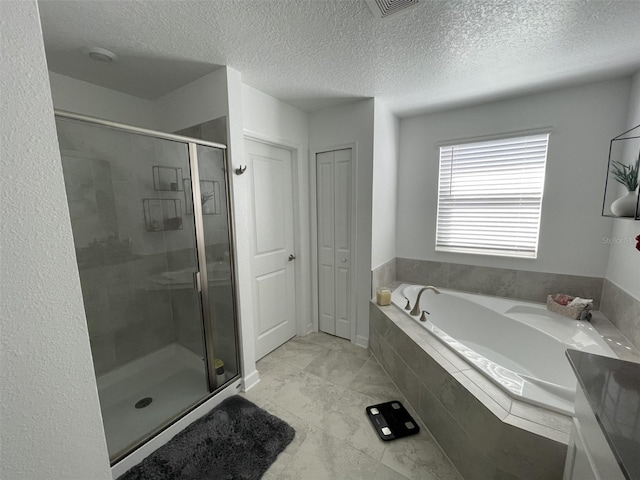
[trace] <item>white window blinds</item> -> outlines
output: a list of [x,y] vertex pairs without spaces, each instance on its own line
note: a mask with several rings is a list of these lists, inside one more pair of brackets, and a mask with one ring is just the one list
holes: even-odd
[[549,133],[445,146],[440,147],[440,163],[436,241],[436,250],[454,252],[535,258],[537,253],[540,219]]

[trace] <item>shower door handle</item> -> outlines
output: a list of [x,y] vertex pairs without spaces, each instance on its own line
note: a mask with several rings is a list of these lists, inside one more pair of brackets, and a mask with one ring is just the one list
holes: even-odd
[[203,291],[202,290],[201,285],[201,278],[200,273],[201,272],[197,271],[193,273],[193,280],[195,289],[199,292]]

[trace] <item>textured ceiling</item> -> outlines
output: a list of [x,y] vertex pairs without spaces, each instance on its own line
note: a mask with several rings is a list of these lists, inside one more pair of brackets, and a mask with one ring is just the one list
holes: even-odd
[[[401,116],[532,92],[572,83],[625,75],[640,69],[640,1],[556,0],[429,0],[383,20],[376,19],[362,0],[317,0],[110,1],[71,1],[41,0],[40,11],[50,70],[145,98],[154,98],[226,64],[242,73],[243,82],[304,110],[310,111],[357,98],[379,97]],[[98,46],[115,51],[123,61],[103,66],[82,56],[81,47]]]

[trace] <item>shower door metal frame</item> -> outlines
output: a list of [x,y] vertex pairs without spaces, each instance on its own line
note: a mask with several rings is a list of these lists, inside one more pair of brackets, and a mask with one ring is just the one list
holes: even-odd
[[[117,463],[180,419],[213,397],[225,385],[242,375],[240,356],[241,349],[239,333],[235,257],[235,243],[234,239],[232,199],[230,189],[230,169],[228,164],[227,145],[143,128],[57,109],[54,109],[54,116],[66,119],[160,139],[179,142],[187,145],[192,195],[198,272],[195,272],[197,288],[200,298],[205,354],[205,366],[209,393],[193,405],[170,419],[162,426],[151,431],[131,448],[111,459],[111,466]],[[202,211],[197,149],[198,145],[213,147],[221,150],[223,155],[227,217],[227,227],[229,243],[233,314],[235,336],[237,373],[222,385],[217,385],[214,365],[213,330],[211,319],[211,310],[208,287],[206,251]]]
[[[203,329],[205,344],[208,383],[210,393],[223,386],[217,384],[214,362],[213,333],[209,295],[207,264],[204,231],[204,222],[202,210],[197,148],[198,144],[204,145],[204,143],[190,141],[188,144],[189,164],[192,186],[193,206],[196,236],[196,246],[198,261],[197,283],[199,292],[201,296],[202,314],[204,324]],[[223,167],[225,174],[225,180],[227,203],[227,228],[229,233],[230,265],[232,281],[232,300],[234,307],[234,313],[236,349],[236,365],[240,366],[239,355],[239,341],[237,323],[237,311],[234,262],[235,255],[230,203],[230,192],[228,186],[229,169],[227,164],[226,147],[223,151]]]
[[196,287],[200,294],[201,298],[201,306],[203,322],[203,334],[205,339],[204,343],[208,384],[210,393],[215,390],[216,379],[214,365],[213,333],[211,323],[211,314],[209,300],[208,278],[207,271],[207,264],[204,240],[204,226],[202,216],[202,211],[197,152],[197,147],[195,143],[188,142],[189,167],[192,186],[191,184],[196,242],[196,246],[198,266],[198,272],[195,273],[196,279]]

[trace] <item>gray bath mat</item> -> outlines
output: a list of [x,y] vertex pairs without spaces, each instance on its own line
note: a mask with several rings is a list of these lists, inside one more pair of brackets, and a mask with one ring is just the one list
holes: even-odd
[[170,441],[123,475],[117,480],[188,480],[259,479],[292,440],[296,431],[285,422],[263,410],[244,398],[236,395],[225,400],[206,415],[189,426]]

